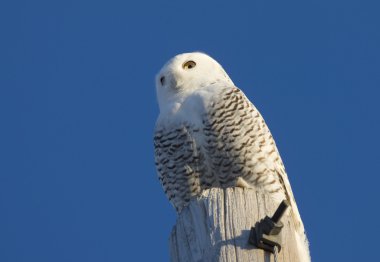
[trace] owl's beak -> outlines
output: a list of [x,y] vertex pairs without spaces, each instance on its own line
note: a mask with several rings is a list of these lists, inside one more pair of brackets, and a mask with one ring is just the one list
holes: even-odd
[[165,80],[168,88],[172,90],[176,90],[180,89],[181,85],[181,81],[179,81],[179,77],[174,74],[168,74],[167,76],[166,74]]

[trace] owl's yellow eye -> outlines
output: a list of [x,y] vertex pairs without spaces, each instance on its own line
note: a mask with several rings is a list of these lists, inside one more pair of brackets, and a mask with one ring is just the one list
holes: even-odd
[[194,68],[196,65],[196,63],[194,61],[190,60],[186,62],[182,65],[183,69],[187,70],[190,69]]

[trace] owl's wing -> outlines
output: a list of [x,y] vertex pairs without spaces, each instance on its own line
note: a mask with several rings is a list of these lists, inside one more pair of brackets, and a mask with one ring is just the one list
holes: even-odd
[[199,132],[199,129],[191,127],[187,122],[170,127],[161,127],[157,125],[154,138],[155,156],[155,161],[159,179],[163,187],[165,193],[178,212],[187,204],[192,196],[200,195],[202,189],[201,180],[202,173],[205,173],[205,167],[203,164],[203,156],[197,143],[194,137]]
[[238,185],[242,183],[255,188],[262,189],[279,202],[285,199],[289,201],[291,205],[296,226],[303,231],[303,226],[288,178],[282,161],[271,133],[260,113],[244,94],[242,91],[235,87],[227,87],[221,89],[220,94],[215,97],[210,104],[204,117],[204,128],[205,142],[203,148],[210,170],[212,170],[219,184],[223,187]]

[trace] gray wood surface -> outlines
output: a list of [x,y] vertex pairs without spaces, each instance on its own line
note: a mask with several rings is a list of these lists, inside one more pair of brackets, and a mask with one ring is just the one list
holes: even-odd
[[[202,196],[195,199],[179,214],[176,224],[173,229],[169,241],[170,254],[172,262],[195,261],[218,261],[265,262],[274,261],[273,255],[255,247],[248,243],[249,234],[252,226],[267,215],[271,217],[279,205],[266,195],[252,189],[232,188],[225,189],[215,188],[203,191]],[[288,217],[289,210],[280,221],[285,225],[282,231],[282,240],[283,244],[278,261],[295,262],[299,261],[296,250],[296,245],[294,233],[294,226],[292,222]]]

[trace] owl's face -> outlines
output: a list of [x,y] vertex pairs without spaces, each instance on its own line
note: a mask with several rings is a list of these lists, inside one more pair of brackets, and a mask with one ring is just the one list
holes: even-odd
[[195,52],[193,53],[185,53],[176,56],[167,62],[159,72],[156,77],[156,88],[158,100],[161,109],[165,105],[182,99],[198,90],[216,83],[225,83],[231,86],[232,82],[222,67],[213,59],[207,55],[199,52]]

